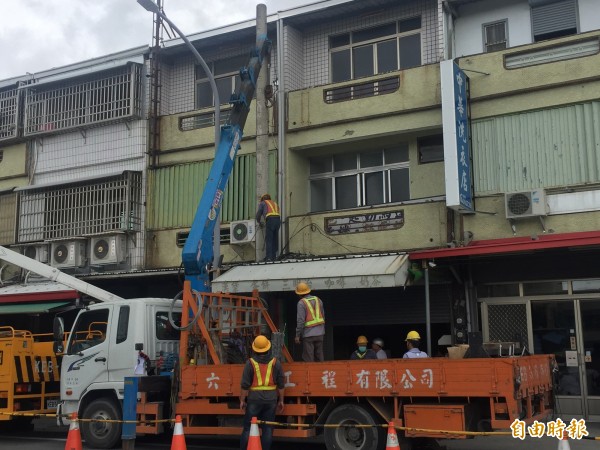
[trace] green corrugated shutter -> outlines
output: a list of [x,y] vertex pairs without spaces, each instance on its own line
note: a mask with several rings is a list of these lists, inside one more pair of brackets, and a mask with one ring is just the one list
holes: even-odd
[[[212,164],[212,160],[184,164],[151,170],[148,174],[148,229],[177,228],[186,228],[191,226],[207,178]],[[226,189],[222,209],[222,222],[228,222],[247,219],[254,217],[257,205],[256,198],[256,159],[255,154],[237,155],[233,171]],[[276,195],[277,179],[277,152],[272,150],[269,154],[269,192]]]
[[600,102],[590,102],[581,104],[472,121],[474,180],[476,195],[480,195],[527,190],[542,187],[547,188],[600,182]]

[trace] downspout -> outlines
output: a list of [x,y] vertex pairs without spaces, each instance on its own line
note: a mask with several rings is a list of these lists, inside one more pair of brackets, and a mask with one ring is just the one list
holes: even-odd
[[[278,89],[277,93],[278,115],[277,119],[278,123],[277,129],[278,131],[278,147],[277,170],[276,168],[280,208],[280,212],[282,225],[280,228],[280,236],[279,243],[287,242],[288,236],[286,191],[285,167],[286,159],[286,145],[285,140],[286,124],[285,119],[286,115],[285,88],[284,55],[285,48],[283,40],[283,19],[277,20],[277,67]],[[280,246],[280,252],[284,247]]]

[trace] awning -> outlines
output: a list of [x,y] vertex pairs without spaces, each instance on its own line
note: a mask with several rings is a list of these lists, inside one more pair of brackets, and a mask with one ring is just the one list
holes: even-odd
[[445,258],[492,255],[500,254],[530,252],[549,249],[566,248],[574,248],[600,245],[600,231],[593,231],[591,232],[584,232],[543,235],[491,240],[472,241],[469,245],[462,247],[423,250],[410,253],[409,258],[413,260],[440,259]]
[[0,288],[0,305],[11,303],[23,303],[73,300],[79,298],[79,292],[63,284],[51,281],[41,281],[39,282],[31,282],[27,284],[23,284],[7,285]]
[[46,302],[42,303],[35,303],[13,304],[4,304],[0,305],[0,315],[17,314],[34,314],[49,313],[55,310],[70,304],[72,302]]
[[307,281],[314,290],[326,290],[393,287],[404,286],[407,278],[408,254],[387,254],[383,255],[356,256],[352,257],[285,261],[273,263],[266,263],[238,266],[215,279],[212,283],[212,291],[236,293],[248,293],[256,289],[263,292],[293,291],[297,283],[301,281]]

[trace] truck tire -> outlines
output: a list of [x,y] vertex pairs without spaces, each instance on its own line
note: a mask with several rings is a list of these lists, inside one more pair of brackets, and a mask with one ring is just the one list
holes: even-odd
[[[85,441],[87,447],[99,449],[108,449],[116,447],[121,438],[121,423],[91,422],[83,421],[80,426],[82,437]],[[83,419],[113,420],[120,420],[119,408],[113,401],[105,399],[98,399],[91,402],[86,408],[83,414]]]
[[[372,413],[364,407],[354,404],[344,404],[334,409],[326,420],[327,425],[335,424],[344,426],[332,428],[325,428],[324,436],[326,446],[328,450],[377,450],[385,447],[385,435],[383,428],[379,427]],[[374,425],[374,427],[362,428],[358,428],[350,427],[347,425]]]

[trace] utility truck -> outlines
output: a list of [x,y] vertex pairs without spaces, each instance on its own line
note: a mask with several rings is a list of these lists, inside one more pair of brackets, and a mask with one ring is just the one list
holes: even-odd
[[[111,448],[119,442],[122,427],[118,420],[123,418],[124,377],[132,376],[135,357],[141,349],[155,359],[156,372],[169,375],[144,377],[136,409],[138,419],[137,432],[147,434],[163,432],[161,423],[154,420],[182,415],[185,435],[241,435],[243,413],[239,405],[240,384],[244,361],[250,354],[250,343],[257,334],[265,334],[276,341],[274,347],[283,364],[286,383],[285,407],[277,419],[289,425],[275,429],[275,436],[308,438],[322,431],[329,450],[374,450],[385,448],[385,430],[377,425],[392,421],[398,426],[456,431],[471,431],[480,428],[507,428],[517,418],[529,423],[549,417],[553,407],[553,358],[549,355],[451,360],[446,358],[294,362],[258,293],[246,296],[210,292],[210,266],[213,258],[212,239],[225,187],[233,166],[259,72],[270,51],[270,42],[263,36],[258,39],[255,53],[247,67],[241,70],[241,86],[232,99],[233,108],[227,125],[223,126],[217,152],[183,251],[185,277],[182,300],[148,299],[124,300],[42,264],[35,272],[79,290],[102,301],[80,311],[64,349],[65,329],[58,318],[55,328],[55,350],[62,353],[60,420],[65,423],[64,415],[75,412],[84,419],[106,419],[96,422],[83,422],[80,427],[87,446],[93,448]],[[400,434],[401,449],[410,449],[415,439],[449,437],[442,432],[410,430]],[[0,248],[0,260],[11,256]],[[311,424],[341,425],[320,428]],[[360,424],[374,427],[352,427]]]

